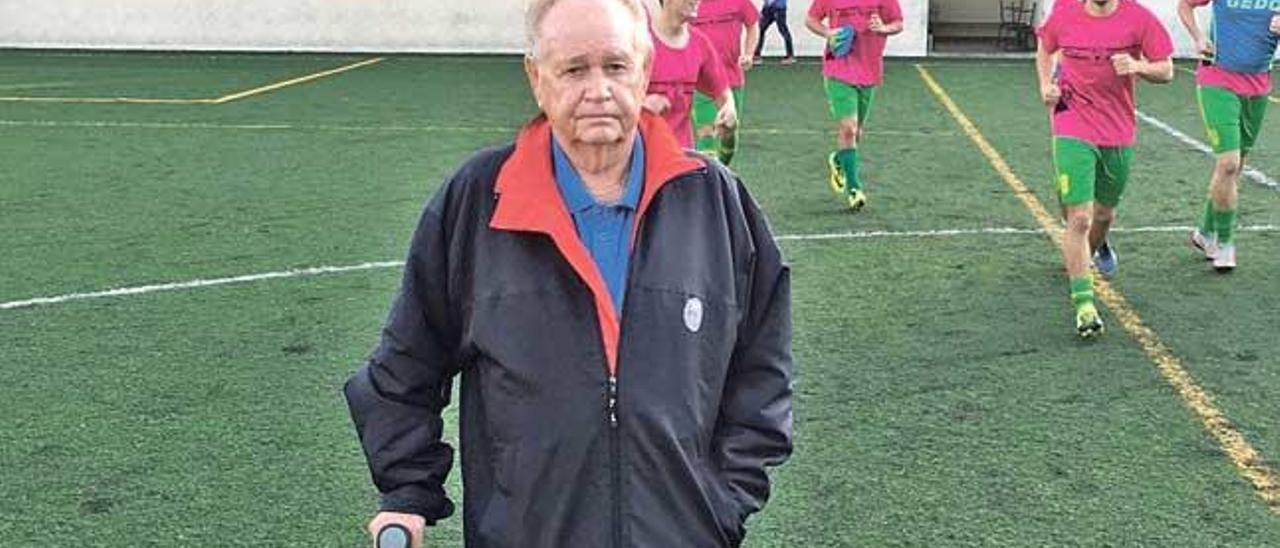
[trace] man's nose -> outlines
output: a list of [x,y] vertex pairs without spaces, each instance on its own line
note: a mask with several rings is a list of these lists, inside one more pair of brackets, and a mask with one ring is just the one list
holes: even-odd
[[610,80],[605,75],[602,69],[591,70],[591,74],[586,83],[585,96],[588,100],[597,101],[607,101],[613,99],[613,91]]

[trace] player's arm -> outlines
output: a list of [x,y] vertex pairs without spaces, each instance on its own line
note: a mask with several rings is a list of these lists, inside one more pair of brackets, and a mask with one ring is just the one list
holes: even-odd
[[1197,52],[1207,56],[1213,54],[1213,46],[1202,30],[1195,15],[1195,9],[1203,5],[1193,0],[1179,0],[1177,11],[1180,20],[1195,44]]
[[827,26],[824,21],[826,17],[821,17],[810,14],[806,17],[805,27],[814,34],[825,39],[829,39],[834,31]]
[[760,39],[760,24],[757,22],[747,25],[744,39],[744,43],[739,60],[739,64],[745,69],[750,69],[753,64],[753,56]]
[[895,35],[901,33],[904,29],[904,24],[901,19],[892,23],[884,23],[879,14],[873,14],[870,19],[869,30],[874,33],[889,36]]
[[714,101],[717,107],[717,115],[715,125],[720,128],[729,129],[736,127],[737,123],[737,112],[734,97],[731,89],[726,87],[724,91],[714,97]]
[[1171,58],[1153,62],[1145,59],[1136,59],[1127,53],[1112,55],[1112,61],[1115,72],[1121,76],[1137,76],[1148,82],[1159,84],[1169,83],[1174,79],[1175,69]]
[[1040,91],[1044,104],[1050,108],[1056,106],[1061,98],[1061,91],[1054,78],[1057,51],[1048,49],[1051,47],[1042,40],[1039,44],[1036,55],[1036,65]]

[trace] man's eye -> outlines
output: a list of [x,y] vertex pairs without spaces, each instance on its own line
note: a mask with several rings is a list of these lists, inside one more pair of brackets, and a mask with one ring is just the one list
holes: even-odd
[[580,76],[586,72],[586,67],[580,66],[572,66],[565,70],[565,74],[571,76]]

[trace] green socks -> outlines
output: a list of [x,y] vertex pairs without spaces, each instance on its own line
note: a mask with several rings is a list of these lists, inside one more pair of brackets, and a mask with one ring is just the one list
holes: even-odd
[[1213,204],[1211,199],[1206,199],[1199,227],[1200,234],[1207,237],[1215,235],[1215,225]]
[[1216,236],[1216,241],[1219,246],[1232,245],[1237,222],[1237,209],[1219,210],[1210,199],[1206,201],[1198,229],[1201,235],[1208,237]]
[[1237,219],[1237,210],[1233,209],[1225,210],[1218,210],[1215,208],[1212,215],[1217,237],[1217,242],[1219,246],[1225,246],[1232,245]]
[[859,176],[859,157],[857,148],[842,149],[837,151],[837,161],[845,175],[847,183],[846,190],[846,194],[851,194],[855,190],[861,190],[862,187]]
[[1094,304],[1093,278],[1091,273],[1080,277],[1074,277],[1070,279],[1071,300],[1073,305],[1077,311],[1085,304]]

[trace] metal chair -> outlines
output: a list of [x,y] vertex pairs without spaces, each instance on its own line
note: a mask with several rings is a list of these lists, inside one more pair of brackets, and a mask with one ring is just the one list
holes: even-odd
[[1034,27],[1033,23],[1036,13],[1037,3],[1032,1],[1029,5],[1025,0],[1000,0],[1000,23],[997,39],[997,47],[1007,50],[1029,50],[1034,49],[1033,39],[1034,33]]

